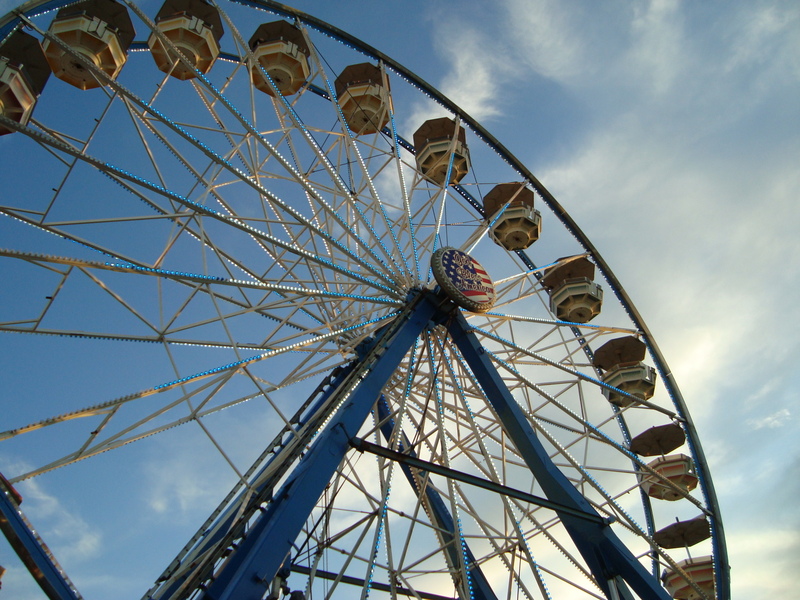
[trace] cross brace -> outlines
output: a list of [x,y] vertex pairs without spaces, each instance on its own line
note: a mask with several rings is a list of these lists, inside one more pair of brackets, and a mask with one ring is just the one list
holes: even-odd
[[[346,453],[354,446],[401,461],[405,465],[433,472],[441,467],[417,459],[408,452],[395,453],[368,443],[359,443],[357,435],[381,394],[383,388],[419,335],[434,324],[446,322],[450,336],[481,387],[508,436],[548,498],[521,498],[554,509],[608,599],[634,600],[627,583],[642,600],[671,600],[656,578],[647,572],[608,526],[608,521],[602,518],[550,459],[527,417],[515,400],[464,318],[451,302],[436,294],[423,291],[416,295],[390,325],[379,331],[375,339],[332,393],[333,405],[337,406],[328,423],[261,515],[255,521],[200,596],[204,600],[261,600],[289,554],[304,524]],[[0,495],[3,531],[13,528],[12,536],[21,540],[28,535],[32,544],[26,552],[48,558],[43,543],[30,536],[31,530],[19,517],[18,511],[8,495],[4,493]],[[76,600],[80,598],[52,562],[43,561],[53,600]],[[491,600],[495,597],[479,570],[473,568],[473,574],[481,585],[469,589],[476,598]],[[448,471],[439,473],[474,485],[482,483],[464,479],[460,473]],[[443,524],[452,519],[442,502],[438,516]],[[513,495],[516,491],[501,486],[498,492]]]

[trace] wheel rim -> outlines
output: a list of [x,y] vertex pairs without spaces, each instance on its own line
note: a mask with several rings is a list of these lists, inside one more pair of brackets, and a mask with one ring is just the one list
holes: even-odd
[[[91,470],[89,458],[114,448],[126,463],[139,445],[160,444],[161,435],[126,449],[117,448],[183,424],[194,429],[229,467],[228,482],[246,478],[247,467],[261,468],[268,455],[236,448],[236,430],[248,419],[259,419],[262,439],[279,441],[299,398],[306,399],[327,373],[358,361],[364,342],[405,307],[410,292],[433,286],[429,257],[442,245],[461,247],[478,257],[496,281],[498,300],[492,312],[468,318],[557,462],[602,515],[617,518],[617,529],[636,556],[657,552],[660,565],[674,566],[684,555],[652,547],[647,537],[674,518],[709,513],[714,535],[705,552],[716,556],[718,596],[726,597],[726,562],[721,525],[702,453],[679,393],[652,338],[608,266],[543,186],[474,121],[450,104],[451,116],[470,128],[471,173],[459,186],[437,186],[420,176],[398,128],[407,127],[401,107],[418,91],[395,75],[414,76],[381,55],[391,83],[394,110],[385,133],[350,137],[331,101],[336,73],[359,58],[314,38],[309,85],[295,96],[273,99],[252,88],[244,61],[250,24],[236,4],[223,13],[228,45],[208,76],[182,82],[157,71],[146,53],[132,53],[119,79],[90,94],[51,80],[28,126],[3,139],[3,153],[37,153],[37,183],[24,169],[9,174],[15,194],[1,209],[13,246],[3,253],[7,279],[19,281],[1,329],[48,340],[53,352],[83,352],[107,341],[130,358],[91,355],[119,372],[133,362],[138,368],[124,378],[128,396],[96,394],[97,401],[84,402],[87,372],[63,386],[71,402],[66,410],[20,409],[4,444],[11,456],[37,462],[12,474],[13,483],[80,459],[77,469]],[[442,550],[425,501],[413,494],[393,461],[353,453],[342,465],[292,562],[316,577],[294,575],[289,584],[318,593],[348,588],[323,574],[338,572],[381,594],[381,583],[431,594],[453,594],[455,566]],[[537,488],[502,435],[468,368],[439,327],[420,337],[383,394],[393,420],[410,438],[391,437],[390,450],[413,444],[418,457],[535,494]],[[433,478],[430,482],[458,525],[459,542],[467,545],[500,593],[537,597],[572,589],[593,596],[601,595],[552,511]],[[686,496],[677,506],[654,506],[640,493],[637,472],[647,461],[627,452],[630,435],[674,418],[683,422],[704,493]],[[662,376],[660,395],[672,397],[676,409],[657,396],[650,407],[617,409],[605,402],[588,350],[624,333],[643,337]],[[587,252],[618,296],[592,324],[578,325],[555,321],[535,263]],[[526,255],[509,254],[490,241],[479,202],[495,183],[524,180],[555,213],[546,216],[543,237]],[[386,446],[379,408],[358,437]],[[41,438],[65,443],[58,465],[41,449]],[[50,16],[34,17],[41,3],[26,7],[31,25],[46,29]],[[140,40],[150,17],[131,6]],[[234,427],[226,429],[226,409],[236,406],[243,415]],[[325,524],[324,544],[315,537]],[[133,353],[132,342],[147,342]]]

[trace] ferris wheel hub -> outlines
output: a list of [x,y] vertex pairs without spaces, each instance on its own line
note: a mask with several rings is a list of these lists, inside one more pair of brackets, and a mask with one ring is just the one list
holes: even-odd
[[436,251],[431,258],[431,265],[435,279],[449,298],[458,305],[472,312],[481,313],[490,310],[494,304],[496,297],[494,285],[486,270],[473,258],[463,251],[450,247],[444,247]]

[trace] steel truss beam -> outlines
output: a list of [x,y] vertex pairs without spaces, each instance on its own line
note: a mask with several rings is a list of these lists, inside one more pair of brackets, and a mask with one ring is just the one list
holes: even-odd
[[[457,538],[457,531],[452,517],[440,495],[431,485],[421,488],[419,470],[420,463],[430,464],[417,458],[405,434],[399,430],[398,453],[361,439],[353,440],[353,444],[358,450],[371,452],[393,460],[399,460],[401,468],[407,480],[419,498],[423,493],[425,505],[441,539],[446,561],[453,574],[464,572],[463,576],[454,576],[454,583],[459,594],[460,600],[498,600],[482,570],[465,540]],[[382,423],[381,430],[388,443],[392,441],[396,424],[389,414],[388,405],[382,396],[378,404],[379,419]],[[464,569],[460,568],[463,559]]]
[[276,485],[311,442],[317,428],[330,417],[329,400],[333,394],[349,376],[356,364],[352,363],[346,367],[335,369],[315,390],[291,420],[279,433],[255,464],[259,464],[266,453],[272,455],[260,469],[252,469],[248,488],[238,492],[238,498],[229,504],[229,500],[236,493],[236,487],[206,522],[196,536],[184,549],[167,569],[157,583],[145,597],[150,600],[187,598],[202,582],[204,575],[225,553],[227,549],[236,546],[246,531],[244,526],[257,511],[272,498]]
[[589,513],[575,509],[569,506],[553,502],[547,499],[479,477],[438,464],[420,459],[410,450],[396,451],[370,442],[362,438],[354,440],[353,447],[360,451],[368,452],[400,463],[416,470],[429,472],[470,485],[491,491],[532,504],[555,510],[561,513],[567,513],[582,519],[602,525],[607,524],[607,520],[596,513]]
[[[381,331],[353,374],[359,382],[354,388],[344,382],[333,395],[341,394],[343,401],[330,422],[263,514],[256,522],[202,596],[204,600],[221,600],[245,598],[262,598],[290,551],[293,543],[348,449],[359,446],[358,431],[374,406],[382,388],[419,335],[432,323],[447,321],[449,333],[480,385],[507,433],[545,493],[546,499],[533,497],[533,501],[555,509],[606,598],[633,600],[631,591],[644,600],[671,600],[654,576],[648,573],[608,526],[608,521],[601,516],[552,462],[523,411],[516,402],[465,319],[450,302],[428,293],[420,293],[391,325]],[[431,465],[414,463],[416,458],[400,448],[404,470],[413,467],[427,470]],[[496,598],[490,588],[478,585],[471,591],[488,600]],[[448,511],[443,507],[434,514],[447,532]],[[474,570],[472,583],[486,582],[479,570]],[[361,446],[362,450],[379,451],[370,444]],[[435,505],[436,498],[425,497]],[[387,458],[399,459],[394,453]]]
[[81,596],[77,592],[53,557],[48,548],[32,528],[20,510],[13,490],[0,474],[0,528],[19,557],[46,595],[51,600],[81,600]]
[[335,414],[268,506],[253,524],[246,536],[233,551],[202,595],[202,600],[238,600],[262,598],[284,562],[304,524],[332,477],[386,384],[416,339],[436,316],[441,313],[440,304],[445,303],[451,308],[451,302],[426,292],[418,294],[390,325],[378,333],[376,340],[349,377],[334,394],[341,402]]
[[[230,553],[201,594],[201,600],[259,600],[266,595],[273,579],[282,567],[304,525],[347,452],[354,447],[396,459],[416,490],[414,469],[434,472],[480,486],[482,481],[467,480],[459,473],[418,459],[401,440],[397,453],[359,439],[357,435],[388,381],[417,338],[430,326],[446,322],[451,338],[474,375],[507,434],[544,491],[546,499],[533,496],[524,499],[555,510],[608,600],[634,600],[629,587],[643,600],[672,600],[656,578],[645,570],[597,512],[550,459],[523,410],[518,405],[462,314],[444,296],[424,291],[411,298],[407,306],[364,347],[361,358],[341,376],[335,377],[333,387],[324,394],[332,417],[283,485],[237,544],[222,543]],[[46,576],[43,588],[53,600],[77,600],[81,599],[51,559],[45,547],[25,522],[8,493],[0,493],[0,523],[10,539],[19,539],[28,555],[36,558],[36,567]],[[464,560],[469,572],[469,585],[460,591],[477,600],[497,600],[466,546]],[[443,501],[430,487],[424,496],[439,527],[455,539],[455,527]],[[394,427],[386,407],[378,403],[384,426],[384,435],[390,438]],[[198,588],[182,586],[175,595],[158,593],[158,598],[181,598]],[[446,557],[453,565],[461,564],[458,555]],[[224,540],[218,538],[202,543],[211,546]],[[511,494],[512,490],[502,486],[494,491]],[[292,564],[289,569],[302,573]]]
[[[447,326],[451,337],[482,388],[504,429],[550,501],[567,506],[576,511],[600,516],[551,460],[522,409],[518,405],[463,315],[457,312]],[[566,511],[556,509],[562,523],[586,562],[598,585],[609,600],[619,598],[632,599],[631,591],[624,585],[623,579],[640,598],[647,600],[671,600],[670,596],[654,576],[646,570],[606,524],[591,521]]]
[[[418,590],[412,590],[401,586],[393,585],[372,581],[370,584],[371,589],[384,592],[390,592],[394,591],[396,594],[405,596],[409,598],[418,597],[424,600],[453,600],[451,596],[445,596]],[[314,577],[331,581],[339,581],[343,583],[360,587],[364,587],[367,582],[363,579],[322,570],[318,569],[313,571]],[[290,568],[291,572],[297,573],[301,575],[309,575],[313,572],[310,568],[302,565],[293,564]]]

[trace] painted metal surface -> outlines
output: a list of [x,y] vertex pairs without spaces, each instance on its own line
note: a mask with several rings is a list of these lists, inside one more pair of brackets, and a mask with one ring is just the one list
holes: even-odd
[[20,510],[15,497],[4,483],[0,488],[0,528],[13,548],[48,598],[52,600],[82,600],[79,595],[55,561],[47,547],[32,528]]
[[[461,600],[498,600],[481,568],[465,540],[461,539],[459,544],[455,544],[458,534],[454,521],[441,496],[432,486],[425,485],[423,490],[420,486],[419,469],[415,474],[414,467],[421,466],[405,434],[399,431],[401,438],[398,442],[398,452],[394,453],[386,448],[361,440],[355,446],[360,450],[374,451],[394,460],[398,460],[405,477],[418,496],[424,494],[426,505],[435,524],[439,529],[446,545],[445,550],[448,554],[448,563],[452,570],[463,561],[464,567],[464,577],[455,582],[460,595]],[[388,443],[394,438],[395,421],[389,417],[386,401],[382,399],[378,403],[378,412],[380,420],[385,422],[380,429]],[[458,556],[459,548],[463,549],[463,558]]]
[[429,294],[419,294],[390,326],[382,331],[372,348],[361,361],[361,367],[338,389],[342,402],[334,416],[287,481],[276,494],[272,502],[255,523],[202,596],[203,600],[256,600],[262,598],[275,575],[283,564],[306,520],[345,454],[351,448],[350,444],[372,409],[385,384],[413,343],[437,312],[437,298]]
[[[458,313],[449,325],[450,334],[482,387],[505,431],[514,444],[549,499],[591,514],[596,512],[586,499],[578,492],[551,460],[521,408],[516,402],[462,315]],[[619,583],[619,578],[624,579],[640,598],[670,600],[669,596],[656,579],[645,570],[609,527],[578,518],[565,512],[559,512],[560,518],[592,572],[597,583],[609,599],[619,594],[623,597],[630,597],[627,589]]]

